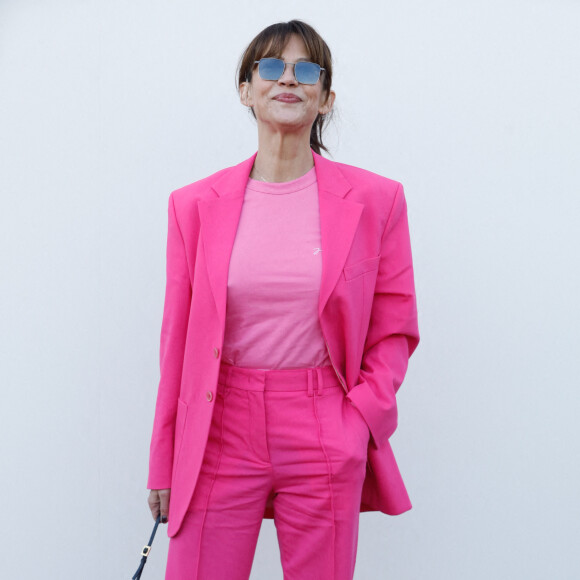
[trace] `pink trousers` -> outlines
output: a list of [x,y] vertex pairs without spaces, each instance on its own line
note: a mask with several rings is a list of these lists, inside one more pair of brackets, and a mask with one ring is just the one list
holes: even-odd
[[221,364],[214,412],[202,466],[193,496],[180,531],[170,539],[165,580],[245,580],[249,578],[266,502],[270,497],[274,507],[274,517],[285,580],[351,580],[354,574],[357,546],[360,505],[370,433],[362,415],[348,400],[331,367],[290,370],[265,370],[242,368]]

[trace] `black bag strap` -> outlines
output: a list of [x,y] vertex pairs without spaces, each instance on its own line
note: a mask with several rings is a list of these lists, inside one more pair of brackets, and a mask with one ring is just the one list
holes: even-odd
[[148,543],[148,544],[144,546],[141,552],[141,561],[139,567],[134,575],[133,574],[132,580],[139,580],[140,578],[149,554],[151,550],[151,546],[153,542],[161,517],[159,514],[156,519],[154,527]]

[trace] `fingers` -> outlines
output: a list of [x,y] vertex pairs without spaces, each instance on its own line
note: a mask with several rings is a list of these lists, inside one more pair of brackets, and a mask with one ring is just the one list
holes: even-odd
[[158,490],[151,490],[148,499],[148,503],[153,519],[156,519],[159,514],[159,510],[160,502],[159,497]]
[[155,519],[161,514],[161,523],[167,523],[168,519],[170,489],[164,489],[162,490],[151,490],[148,499],[148,503],[153,519]]
[[163,490],[159,490],[161,521],[163,523],[167,523],[168,519],[169,505],[170,493],[170,489],[165,489]]

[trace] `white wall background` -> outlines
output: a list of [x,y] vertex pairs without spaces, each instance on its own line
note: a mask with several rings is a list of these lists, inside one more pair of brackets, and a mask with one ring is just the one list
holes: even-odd
[[[158,345],[163,301],[167,196],[174,189],[251,156],[257,144],[255,126],[237,100],[233,74],[243,48],[266,24],[298,17],[316,26],[334,50],[339,117],[330,138],[335,160],[361,166],[403,182],[408,199],[422,338],[399,396],[400,426],[392,442],[415,509],[395,518],[376,513],[362,515],[356,578],[409,580],[574,579],[580,572],[580,459],[578,355],[579,329],[580,4],[575,0],[383,1],[203,2],[140,0],[0,0],[0,252],[1,476],[0,577],[13,579],[96,580],[131,577],[152,524],[146,503],[147,457],[158,377]],[[251,578],[282,578],[273,524],[264,522]],[[168,540],[162,527],[143,578],[163,578]]]

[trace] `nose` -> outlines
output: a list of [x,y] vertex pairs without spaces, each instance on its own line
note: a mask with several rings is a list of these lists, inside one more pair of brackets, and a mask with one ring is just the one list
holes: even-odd
[[294,68],[294,64],[286,63],[282,76],[278,79],[278,83],[284,85],[296,85],[298,84],[295,77]]

